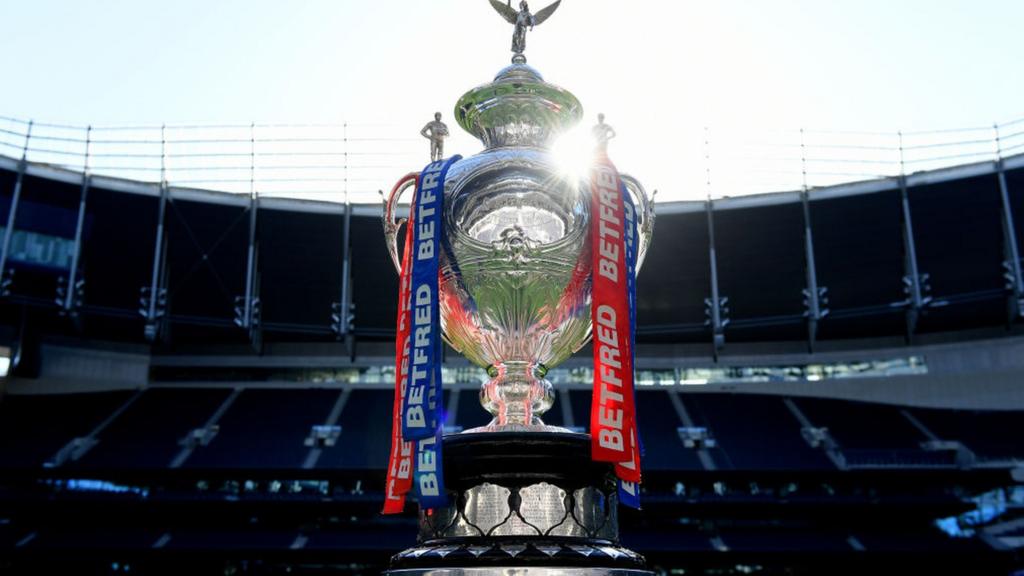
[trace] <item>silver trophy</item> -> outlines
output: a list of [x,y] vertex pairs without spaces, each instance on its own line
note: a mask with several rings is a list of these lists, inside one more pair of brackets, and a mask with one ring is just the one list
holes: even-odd
[[[551,407],[555,396],[545,373],[580,349],[591,336],[591,185],[588,174],[567,172],[552,153],[552,144],[582,119],[583,110],[575,95],[546,81],[523,57],[526,30],[552,15],[558,1],[534,16],[523,1],[518,12],[496,0],[490,2],[515,27],[512,65],[500,71],[493,81],[465,93],[454,111],[459,125],[482,141],[486,150],[452,165],[445,180],[439,279],[441,322],[445,341],[490,374],[480,393],[481,404],[494,416],[487,426],[443,438],[448,507],[421,511],[418,544],[392,557],[389,576],[489,576],[499,574],[578,576],[650,576],[642,557],[618,544],[618,487],[612,464],[592,461],[590,436],[543,424],[540,416]],[[396,269],[400,268],[398,233],[404,221],[397,209],[402,195],[415,186],[416,174],[406,175],[385,200],[384,231]],[[639,231],[638,270],[650,241],[654,218],[650,199],[636,178],[621,176],[636,205]],[[605,124],[600,133],[605,143],[613,132]],[[584,145],[583,153],[603,151],[599,146]]]
[[[486,426],[468,432],[521,431],[566,431],[543,423],[540,416],[551,407],[555,396],[544,374],[579,350],[591,335],[590,177],[567,173],[552,155],[551,144],[582,119],[583,110],[575,95],[543,80],[538,71],[517,59],[489,83],[469,91],[459,101],[454,112],[460,126],[481,140],[487,149],[453,165],[445,185],[443,222],[448,241],[441,255],[441,315],[445,340],[456,350],[487,371],[491,379],[481,387],[480,399],[494,419]],[[621,175],[637,206],[640,235],[638,269],[652,235],[653,208],[642,185],[629,175]],[[410,177],[386,198],[383,222],[389,250],[396,267],[401,268],[397,237],[402,222],[396,210],[400,197],[415,184]]]

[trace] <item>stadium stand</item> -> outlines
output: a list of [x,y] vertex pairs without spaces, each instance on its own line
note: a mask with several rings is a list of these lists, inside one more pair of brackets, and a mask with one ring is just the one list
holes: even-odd
[[919,449],[921,442],[928,439],[906,419],[897,406],[873,405],[863,403],[851,409],[850,403],[824,399],[798,399],[796,403],[813,425],[826,427],[839,446],[845,449],[878,449],[909,450]]
[[650,551],[658,550],[666,552],[710,552],[714,550],[714,546],[708,536],[692,529],[688,530],[673,530],[671,534],[663,531],[632,531],[622,535],[623,543],[633,549],[643,548]]
[[953,439],[961,442],[971,450],[979,458],[985,460],[1024,460],[1024,437],[1018,432],[1024,420],[1019,412],[966,411],[960,410],[913,410],[914,414],[940,439]]
[[[685,448],[677,430],[684,425],[675,411],[669,391],[655,390],[636,394],[636,407],[638,418],[642,418],[639,428],[644,450],[645,464],[649,470],[697,470],[702,469],[696,450]],[[589,408],[589,397],[586,406]]]
[[[129,392],[34,396],[12,394],[1,405],[6,442],[2,454],[4,467],[62,467],[83,472],[90,470],[194,468],[261,469],[303,469],[308,451],[316,447],[321,453],[313,464],[317,469],[383,470],[390,443],[390,413],[394,393],[385,389],[251,389],[233,395],[232,389],[154,388],[135,395]],[[908,410],[896,406],[839,400],[708,393],[679,395],[678,401],[694,427],[706,429],[715,446],[705,448],[714,464],[702,464],[695,448],[687,448],[678,430],[684,427],[670,390],[640,390],[637,394],[638,413],[642,414],[646,469],[653,471],[700,471],[708,469],[745,471],[834,470],[823,449],[812,447],[787,403],[796,406],[816,426],[824,426],[846,456],[863,452],[908,454],[907,466],[914,467],[913,453],[927,454],[923,446],[929,439],[908,420]],[[1024,411],[914,410],[909,411],[942,441],[963,443],[985,460],[1024,459],[1024,446],[1012,431],[1024,418]],[[341,430],[336,443],[317,447],[308,441],[313,427],[322,424],[339,404],[338,420]],[[459,426],[488,421],[471,389],[460,393]],[[189,445],[187,438],[217,414],[216,429],[206,444]],[[77,438],[89,438],[89,446],[57,464],[51,458]],[[590,392],[572,391],[573,411],[579,417],[588,416]],[[192,448],[184,460],[176,461],[183,448]],[[548,421],[561,425],[557,409]],[[92,430],[106,421],[102,431],[90,438]],[[274,427],[266,426],[272,415]]]
[[182,443],[193,430],[202,428],[213,413],[230,396],[230,389],[151,389],[144,392],[127,411],[114,420],[97,438],[98,444],[72,464],[83,469],[116,469],[122,467],[156,469],[169,467],[182,448]]
[[[137,554],[155,547],[168,553],[281,554],[298,549],[314,555],[349,550],[362,554],[383,553],[413,539],[409,525],[372,521],[380,501],[392,392],[382,388],[280,389],[253,388],[238,392],[228,386],[220,388],[154,388],[139,392],[7,397],[2,410],[16,409],[19,423],[39,422],[73,413],[80,416],[75,427],[67,424],[46,434],[21,436],[17,453],[4,449],[4,466],[21,463],[20,477],[60,488],[47,498],[57,498],[36,520],[3,525],[1,546],[26,554],[54,550]],[[946,557],[961,559],[990,550],[978,541],[951,542],[927,523],[932,518],[971,510],[957,495],[964,485],[992,484],[983,468],[972,478],[910,477],[915,461],[894,461],[895,476],[849,477],[801,435],[800,422],[786,403],[793,403],[816,425],[827,424],[844,450],[911,450],[921,435],[898,407],[860,402],[781,397],[773,395],[679,394],[683,420],[668,389],[642,389],[636,393],[646,451],[647,513],[624,515],[626,543],[656,559],[684,553],[787,556],[813,551],[814,558],[834,558],[870,551],[910,554],[942,546]],[[913,414],[947,440],[985,446],[993,429],[1024,417],[1024,412],[988,413],[951,410],[915,410]],[[82,457],[42,469],[48,455],[106,422]],[[0,494],[0,510],[15,518],[39,505],[23,498],[24,484],[11,479]],[[334,411],[341,429],[337,444],[318,447],[305,443],[313,426],[327,421]],[[716,445],[703,451],[685,447],[678,430],[685,421],[706,429]],[[208,424],[219,413],[216,433],[206,446],[196,445],[185,459],[178,457],[189,431]],[[481,412],[471,389],[460,389],[458,414]],[[902,532],[877,533],[873,525],[897,511],[902,519],[886,527],[905,526]],[[572,391],[572,413],[586,414],[588,391]],[[325,523],[325,514],[365,518],[350,524]],[[678,516],[699,519],[699,526],[679,525]],[[989,417],[996,423],[980,432],[975,425]],[[137,530],[124,531],[124,522],[137,524]],[[75,480],[83,475],[112,480]]]
[[823,450],[812,448],[802,436],[799,422],[787,408],[781,398],[769,396],[717,395],[692,394],[684,396],[684,402],[691,407],[694,417],[710,427],[719,449],[710,451],[720,469],[756,470],[819,469],[834,467],[825,456]]
[[[0,468],[35,468],[44,466],[49,463],[76,438],[87,438],[95,428],[108,418],[133,395],[128,392],[108,392],[110,393],[45,396],[8,396],[0,405]],[[66,450],[66,458],[71,458],[71,450]]]
[[734,529],[722,532],[721,539],[724,544],[731,549],[747,551],[768,552],[796,552],[808,550],[823,551],[845,551],[851,548],[848,537],[835,533],[820,533],[801,531],[778,531],[766,537],[765,530],[753,530]]
[[[354,469],[358,470],[369,469],[382,470],[386,468],[391,438],[391,421],[385,416],[391,414],[394,394],[388,390],[353,390],[342,411],[340,422],[342,429],[338,444],[333,447],[326,448],[317,464],[318,468]],[[362,448],[357,450],[352,449],[355,445]]]
[[196,449],[183,465],[190,468],[301,468],[305,454],[304,441],[309,434],[311,426],[322,421],[341,392],[334,390],[314,389],[281,390],[251,389],[242,392],[218,423],[220,430],[208,445]]

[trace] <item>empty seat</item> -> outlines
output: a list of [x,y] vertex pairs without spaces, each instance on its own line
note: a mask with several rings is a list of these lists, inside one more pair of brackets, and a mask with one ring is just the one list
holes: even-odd
[[213,530],[199,531],[174,531],[165,545],[164,549],[175,550],[252,550],[261,551],[288,550],[298,536],[298,532],[253,529],[249,531]]
[[923,532],[912,532],[860,531],[855,535],[868,552],[912,552],[934,554],[953,554],[959,552],[989,550],[988,545],[981,540],[964,538],[953,538],[936,529]]
[[679,435],[679,429],[683,424],[666,390],[638,390],[635,396],[638,427],[643,444],[644,452],[643,465],[646,470],[704,470],[695,450],[685,447]]
[[981,459],[995,459],[1024,458],[1024,438],[1020,431],[1024,422],[1024,412],[1018,411],[926,410],[922,409],[915,409],[911,412],[934,434],[943,440],[959,440]]
[[90,468],[155,468],[166,467],[183,447],[178,443],[194,429],[202,427],[231,393],[230,389],[184,389],[166,388],[148,390],[98,436],[99,443],[74,465]]
[[394,394],[392,390],[381,389],[377,390],[353,390],[346,403],[339,420],[342,431],[335,446],[326,448],[317,463],[317,468],[364,469],[385,469],[388,461],[392,429],[393,402]]
[[900,407],[888,405],[853,401],[809,398],[802,398],[793,400],[814,427],[826,427],[834,440],[845,450],[919,450],[921,443],[928,439],[900,412]]
[[35,551],[42,550],[59,550],[88,551],[92,552],[104,550],[115,551],[149,549],[161,534],[155,530],[124,528],[84,528],[68,529],[59,528],[51,530],[42,530],[29,542],[25,545],[26,549]]
[[219,431],[208,446],[197,447],[183,466],[192,468],[300,468],[310,450],[304,443],[313,424],[322,424],[340,394],[340,390],[312,389],[248,389],[238,397],[218,423]]
[[341,528],[336,531],[315,532],[310,534],[304,548],[308,550],[336,550],[388,552],[392,553],[397,550],[412,547],[416,541],[415,534],[417,529],[411,525],[399,525],[395,526],[351,526],[347,529]]
[[681,551],[694,552],[709,552],[715,550],[708,536],[695,529],[674,526],[672,527],[665,527],[659,530],[632,530],[624,531],[621,537],[623,545],[631,549],[642,553],[659,552],[677,552]]
[[0,404],[0,467],[9,468],[38,467],[50,459],[74,438],[88,435],[97,426],[112,414],[132,396],[132,391],[52,395],[7,395]]
[[802,436],[800,423],[785,405],[781,397],[768,395],[745,395],[690,394],[682,396],[684,403],[694,420],[709,428],[712,437],[719,446],[709,452],[721,468],[743,470],[825,469],[834,467],[821,450],[811,448]]
[[852,550],[847,534],[780,529],[773,527],[766,527],[762,529],[752,528],[740,528],[721,531],[720,538],[731,551],[740,552],[804,552],[813,551],[818,552],[827,551],[842,552]]

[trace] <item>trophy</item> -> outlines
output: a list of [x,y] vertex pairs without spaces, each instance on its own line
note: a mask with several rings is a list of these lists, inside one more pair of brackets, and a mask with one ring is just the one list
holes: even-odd
[[[558,2],[534,15],[524,0],[518,11],[496,0],[490,2],[515,27],[513,62],[488,83],[468,91],[457,103],[454,116],[461,127],[482,141],[486,150],[469,158],[434,161],[423,173],[404,176],[385,199],[383,221],[389,254],[403,278],[399,323],[399,371],[389,493],[394,479],[425,462],[446,480],[443,494],[427,506],[421,494],[419,545],[392,558],[391,572],[484,572],[524,566],[541,573],[643,571],[643,558],[618,545],[617,508],[622,488],[620,466],[591,460],[591,450],[598,438],[543,424],[542,416],[553,404],[555,394],[545,374],[585,345],[598,325],[603,344],[615,331],[597,322],[614,314],[597,312],[594,297],[598,256],[618,251],[600,235],[608,229],[625,238],[622,249],[633,251],[628,269],[630,287],[649,243],[654,222],[653,207],[642,185],[631,176],[595,171],[583,175],[565,171],[551,151],[554,142],[583,118],[583,107],[572,93],[546,81],[523,57],[526,30],[550,16]],[[437,434],[415,443],[397,435],[413,421],[424,422],[411,404],[441,385],[425,368],[419,372],[424,388],[417,388],[417,371],[432,348],[421,336],[419,321],[429,317],[433,303],[445,342],[489,374],[479,393],[482,406],[493,416],[488,425],[441,438],[439,421],[429,425]],[[597,203],[597,193],[626,212],[627,224],[618,232],[605,226],[606,207]],[[428,256],[437,264],[417,277],[436,284],[432,304],[431,290],[405,275]],[[408,221],[397,213],[399,200],[409,190],[417,190]],[[621,334],[633,319],[631,310],[617,315]],[[630,439],[626,435],[601,437],[613,446]],[[399,248],[399,230],[409,223],[404,251]],[[416,488],[437,487],[437,479],[421,479]],[[632,402],[631,368],[628,392],[617,395]],[[408,330],[403,354],[402,325]]]

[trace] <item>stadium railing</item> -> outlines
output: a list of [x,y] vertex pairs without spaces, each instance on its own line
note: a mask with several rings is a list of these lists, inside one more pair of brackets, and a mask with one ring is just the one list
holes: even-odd
[[[183,124],[152,126],[85,126],[47,123],[0,116],[0,155],[111,177],[243,194],[336,200],[355,203],[377,203],[377,191],[411,168],[423,165],[423,141],[405,127],[388,124]],[[1024,152],[1024,117],[992,125],[923,131],[885,132],[805,129],[765,130],[706,128],[702,133],[681,137],[672,155],[678,159],[677,189],[663,190],[662,199],[676,200],[685,189],[689,195],[702,190],[711,198],[777,191],[789,191],[890,177],[964,164],[996,160]]]

